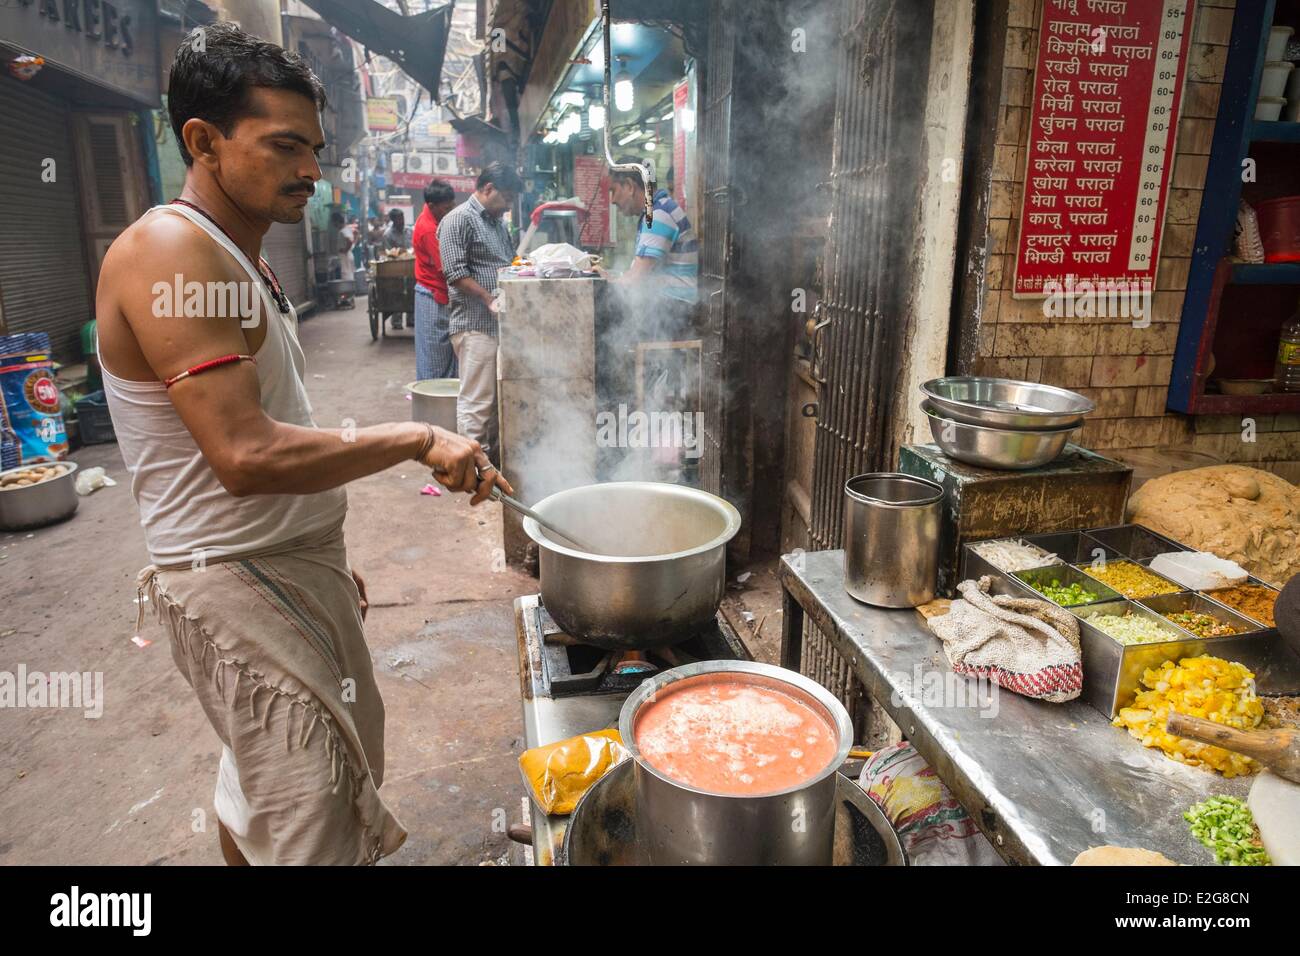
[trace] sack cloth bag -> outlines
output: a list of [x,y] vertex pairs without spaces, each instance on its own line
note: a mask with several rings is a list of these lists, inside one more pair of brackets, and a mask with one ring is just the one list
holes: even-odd
[[989,595],[990,577],[964,581],[957,586],[962,598],[954,600],[947,614],[929,619],[930,630],[943,641],[944,651],[955,672],[985,677],[1004,688],[1029,697],[1055,702],[1069,701],[1080,694],[1083,679],[1078,622],[1068,611],[1046,601],[1002,595]]
[[860,773],[859,784],[885,815],[898,835],[910,865],[1004,865],[1001,859],[965,809],[910,743],[903,741],[876,751],[865,763]]

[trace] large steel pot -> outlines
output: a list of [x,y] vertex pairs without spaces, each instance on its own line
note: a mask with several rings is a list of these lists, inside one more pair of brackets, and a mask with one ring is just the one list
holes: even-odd
[[[636,835],[635,761],[627,760],[612,768],[585,793],[574,810],[564,831],[562,852],[555,856],[556,863],[571,866],[638,866],[646,864]],[[889,821],[856,780],[838,771],[834,776],[836,785],[833,866],[908,866],[908,860],[898,836]]]
[[[49,525],[69,517],[77,510],[79,498],[75,490],[75,476],[78,466],[76,462],[66,460],[54,463],[65,469],[63,474],[32,485],[0,490],[0,530],[25,530]],[[27,465],[3,471],[1,476],[29,470],[38,465]],[[39,463],[43,466],[52,463]]]
[[932,481],[899,473],[869,473],[850,478],[845,485],[845,517],[843,542],[845,553],[845,588],[854,598],[872,605],[897,608],[918,606],[932,600],[935,595],[943,487]]
[[[850,717],[841,702],[815,682],[791,670],[752,661],[705,661],[674,668],[646,680],[626,701],[620,713],[619,731],[634,761],[637,841],[647,863],[659,865],[828,865],[832,864],[835,823],[836,770],[846,759],[853,739]],[[647,702],[694,682],[720,677],[768,686],[799,698],[823,716],[838,734],[839,745],[833,758],[815,777],[787,790],[757,796],[716,794],[702,791],[665,776],[644,760],[635,738],[638,713]]]
[[740,513],[722,498],[688,487],[656,482],[611,482],[563,490],[534,505],[534,511],[602,553],[592,554],[556,543],[531,517],[523,520],[524,531],[538,544],[542,603],[563,631],[597,646],[618,649],[642,649],[676,642],[713,619],[725,590],[725,546],[740,528]]

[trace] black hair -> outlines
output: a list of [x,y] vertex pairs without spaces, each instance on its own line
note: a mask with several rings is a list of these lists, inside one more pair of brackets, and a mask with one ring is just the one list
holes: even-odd
[[455,200],[455,195],[453,187],[445,181],[440,179],[432,179],[424,189],[424,200],[426,205],[434,205]]
[[[610,169],[610,175],[611,182],[615,181],[630,182],[639,190],[643,189],[643,181],[641,175],[634,170]],[[623,156],[616,161],[619,166],[634,164],[640,166],[644,165],[641,160],[633,156]]]
[[402,210],[398,208],[391,208],[387,215],[388,220],[393,223],[400,221],[404,222],[404,214]]
[[341,212],[336,211],[331,213],[330,218],[331,225],[335,227],[341,226],[345,224],[346,220],[344,216]]
[[513,168],[500,161],[493,161],[483,168],[476,181],[476,189],[481,191],[487,184],[492,184],[500,191],[514,193],[523,192],[523,183],[521,177]]
[[230,22],[220,22],[197,28],[183,39],[170,69],[168,88],[168,110],[171,124],[182,158],[188,167],[194,161],[183,143],[182,128],[189,119],[198,118],[211,123],[228,136],[239,119],[250,114],[250,90],[255,87],[282,89],[298,93],[312,100],[320,110],[325,108],[326,96],[322,84],[300,55],[246,33]]

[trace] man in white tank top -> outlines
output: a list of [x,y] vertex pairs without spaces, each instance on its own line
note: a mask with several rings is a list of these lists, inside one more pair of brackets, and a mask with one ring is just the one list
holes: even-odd
[[178,203],[152,210],[118,237],[104,259],[95,305],[108,398],[154,564],[141,573],[141,589],[170,631],[173,654],[224,745],[215,800],[223,852],[231,863],[370,863],[398,847],[406,834],[377,795],[383,768],[383,711],[361,628],[365,590],[347,563],[342,538],[346,483],[408,460],[420,461],[447,487],[485,501],[494,484],[510,489],[474,441],[421,423],[397,422],[348,430],[317,428],[311,419],[293,313],[259,251],[271,222],[299,223],[321,172],[323,89],[302,58],[222,23],[194,31],[178,49],[169,81],[169,115],[189,171]]

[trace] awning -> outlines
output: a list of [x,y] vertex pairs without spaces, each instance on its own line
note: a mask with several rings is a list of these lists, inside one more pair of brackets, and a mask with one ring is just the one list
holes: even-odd
[[430,92],[435,102],[439,102],[439,88],[450,27],[452,8],[451,3],[420,14],[405,16],[388,9],[374,0],[302,0],[331,25],[370,50],[394,61],[413,79]]

